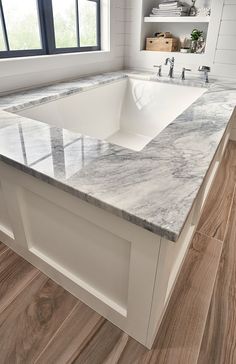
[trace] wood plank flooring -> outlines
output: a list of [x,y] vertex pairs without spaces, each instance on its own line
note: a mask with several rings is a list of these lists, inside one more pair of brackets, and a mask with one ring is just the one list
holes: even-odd
[[36,361],[37,364],[52,363],[62,364],[72,362],[83,350],[90,341],[93,336],[100,330],[105,321],[105,319],[84,304],[78,301],[76,305],[68,317],[63,323],[59,329],[51,339]]
[[223,161],[211,190],[196,232],[182,269],[152,350],[147,349],[78,300],[0,242],[0,364],[66,364],[70,363],[79,364],[160,364],[164,363],[171,364],[231,364],[236,363],[236,195],[236,143],[230,142]]
[[232,211],[229,223],[229,226],[225,240],[216,282],[213,295],[201,348],[198,364],[208,363],[211,364],[225,363],[230,364],[236,364],[236,194],[234,198]]
[[214,186],[210,191],[208,196],[207,203],[201,216],[198,226],[198,231],[209,236],[223,241],[229,216],[231,203],[232,203],[233,196],[236,178],[236,143],[230,143],[229,147],[226,150],[222,163],[215,179]]

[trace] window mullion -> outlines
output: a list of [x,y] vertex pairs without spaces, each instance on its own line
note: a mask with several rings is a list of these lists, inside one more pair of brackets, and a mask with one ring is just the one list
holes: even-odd
[[80,0],[76,0],[76,19],[77,25],[76,23],[77,31],[78,47],[79,49],[80,47],[80,35],[79,20],[79,6],[78,1]]
[[40,31],[42,47],[45,53],[47,54],[48,52],[47,42],[46,35],[46,31],[44,19],[44,13],[43,0],[38,0],[38,14],[40,26]]
[[5,43],[7,50],[8,51],[10,51],[9,42],[7,32],[6,24],[4,14],[2,3],[2,1],[0,0],[0,18],[1,16],[3,30]]
[[100,50],[101,48],[101,4],[100,0],[97,0],[97,46],[98,46]]
[[45,44],[46,52],[47,54],[51,54],[54,53],[55,49],[55,36],[54,27],[53,16],[52,1],[50,0],[39,0],[40,8],[40,12],[42,31],[42,36],[44,40]]

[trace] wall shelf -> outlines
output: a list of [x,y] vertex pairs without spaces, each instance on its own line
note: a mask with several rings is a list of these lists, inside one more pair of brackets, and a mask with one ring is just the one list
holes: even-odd
[[[130,65],[133,61],[137,68],[139,67],[152,69],[153,64],[162,64],[166,57],[174,56],[176,60],[176,66],[180,71],[182,67],[188,67],[195,70],[200,66],[205,64],[211,66],[214,64],[215,52],[221,20],[225,0],[197,0],[197,8],[206,7],[211,9],[211,16],[200,17],[150,17],[153,8],[158,6],[163,0],[142,0],[138,1],[132,0],[133,4],[133,10],[131,18],[133,23],[130,26],[131,37],[130,46],[127,50],[128,57],[130,58]],[[191,39],[191,33],[193,29],[197,29],[203,32],[204,39],[206,39],[206,45],[205,52],[200,54],[192,53],[170,52],[158,52],[146,50],[146,39],[154,37],[155,33],[170,32],[176,38],[180,39],[181,46],[187,44]],[[192,0],[185,0],[185,3],[190,6],[192,5]],[[137,50],[134,56],[132,49]]]
[[174,52],[157,51],[152,51],[144,49],[139,52],[150,54],[157,54],[165,56],[173,55],[174,56],[187,57],[191,58],[194,57],[200,57],[204,56],[204,53],[181,53],[180,51]]
[[210,21],[210,16],[202,17],[193,17],[187,16],[185,17],[145,17],[144,20],[145,23],[209,23]]

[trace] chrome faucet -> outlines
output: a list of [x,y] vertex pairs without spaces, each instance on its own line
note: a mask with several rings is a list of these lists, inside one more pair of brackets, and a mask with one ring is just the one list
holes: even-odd
[[191,70],[192,69],[182,68],[181,79],[184,80],[185,80],[185,72],[188,71],[190,72]]
[[209,83],[209,77],[208,75],[211,70],[212,69],[208,66],[200,66],[198,70],[200,72],[204,72],[205,80],[206,83]]
[[170,64],[169,77],[172,78],[173,78],[173,74],[174,68],[175,58],[173,57],[171,58],[167,58],[165,62],[165,65],[168,65],[168,63]]
[[154,65],[155,68],[158,68],[158,70],[157,74],[160,78],[162,75],[162,66],[160,65]]

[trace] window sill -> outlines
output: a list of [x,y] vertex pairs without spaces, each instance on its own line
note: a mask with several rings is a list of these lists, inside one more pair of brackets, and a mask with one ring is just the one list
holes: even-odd
[[0,63],[5,62],[10,62],[27,60],[54,59],[62,57],[83,57],[93,55],[106,55],[110,54],[110,50],[95,50],[97,51],[78,52],[64,53],[45,55],[38,55],[32,56],[18,57],[6,58],[2,58],[0,59]]

